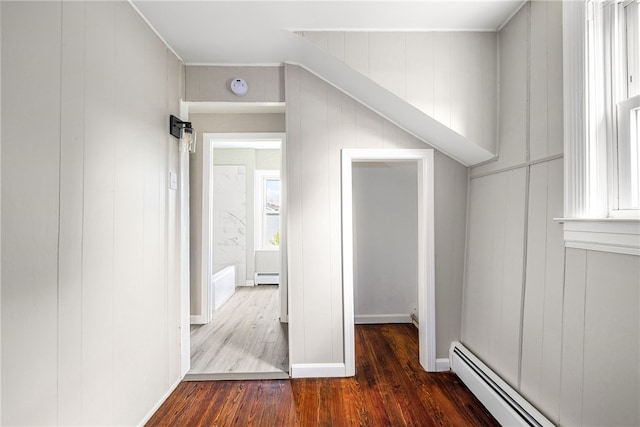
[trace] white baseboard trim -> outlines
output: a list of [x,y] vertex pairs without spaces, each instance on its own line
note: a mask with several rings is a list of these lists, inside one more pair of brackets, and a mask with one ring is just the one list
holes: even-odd
[[412,323],[411,314],[383,314],[379,315],[355,315],[354,318],[355,324],[375,324],[398,323]]
[[346,368],[344,363],[317,363],[313,364],[291,364],[291,378],[314,378],[337,377],[346,377]]
[[450,359],[448,358],[440,358],[436,359],[436,371],[438,372],[449,371],[450,369]]
[[137,426],[143,426],[148,423],[148,422],[155,413],[173,392],[182,381],[180,377],[170,388],[152,408]]
[[201,325],[206,324],[208,323],[208,319],[203,315],[191,315],[190,318],[190,324],[194,325]]
[[247,280],[246,279],[245,284],[239,284],[238,287],[247,286],[254,286],[254,281],[252,280]]

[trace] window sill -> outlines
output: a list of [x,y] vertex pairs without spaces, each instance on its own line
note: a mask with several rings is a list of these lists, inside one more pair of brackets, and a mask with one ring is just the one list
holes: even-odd
[[616,253],[640,256],[640,220],[627,218],[598,218],[594,219],[582,218],[556,218],[556,222],[563,224],[565,247]]

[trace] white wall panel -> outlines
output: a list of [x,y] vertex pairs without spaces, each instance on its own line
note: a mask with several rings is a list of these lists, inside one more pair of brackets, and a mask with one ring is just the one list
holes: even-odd
[[406,100],[406,54],[405,33],[387,32],[382,33],[378,32],[373,32],[369,34],[369,77],[390,91]]
[[496,370],[509,383],[517,385],[519,373],[521,301],[523,288],[522,275],[524,256],[524,241],[526,169],[522,168],[507,172],[471,180],[470,211],[467,246],[466,286],[464,295],[462,337],[465,343]]
[[566,266],[564,287],[563,312],[563,325],[561,387],[559,424],[564,425],[583,425],[583,385],[584,363],[584,336],[585,314],[585,298],[586,284],[585,275],[587,259],[587,250],[566,249]]
[[[345,46],[344,59],[345,63],[357,71],[368,77],[370,76],[369,57],[369,33],[359,32],[345,32]],[[305,37],[307,36],[305,32]]]
[[[497,160],[472,169],[472,175],[499,170],[503,168],[524,163],[528,160],[527,154],[528,104],[529,97],[528,68],[529,59],[528,52],[529,36],[528,27],[530,2],[520,10],[498,34],[499,80],[498,110],[499,114],[497,133],[498,155]],[[536,88],[537,92],[545,88]]]
[[530,159],[534,160],[562,153],[563,149],[562,103],[562,27],[561,2],[536,1],[531,3],[530,66]]
[[324,290],[330,280],[330,242],[327,236],[330,222],[327,213],[327,204],[329,200],[328,175],[329,142],[326,130],[328,126],[327,107],[328,97],[326,84],[308,73],[302,73],[301,78],[301,155],[303,159],[314,159],[313,163],[307,161],[301,171],[303,228],[304,239],[302,247],[305,282],[304,305],[304,314],[307,337],[315,337],[305,341],[305,354],[312,357],[311,362],[319,363],[333,359],[332,338],[330,330],[332,310],[327,310],[331,303],[330,293]]
[[[301,114],[287,113],[286,117],[287,147],[288,204],[287,223],[288,230],[287,239],[288,248],[289,308],[289,327],[290,363],[305,360],[305,338],[304,299],[303,262],[302,245],[303,239],[302,186],[301,179],[302,167],[301,146],[298,142],[301,137]],[[286,94],[287,112],[301,111],[300,79],[301,68],[285,66],[286,83],[287,85]]]
[[434,50],[435,48],[434,43],[435,33],[427,32],[406,33],[406,75],[407,85],[406,100],[413,105],[430,116],[434,117],[434,93],[435,89],[434,84],[435,80],[434,76],[436,68]]
[[85,76],[85,210],[83,226],[83,350],[83,424],[96,424],[102,422],[113,423],[113,336],[114,194],[114,154],[115,128],[111,125],[115,120],[116,92],[115,37],[115,3],[95,3],[86,7],[86,44],[94,48],[86,51]]
[[521,390],[524,395],[539,403],[541,410],[552,419],[557,420],[559,416],[559,408],[562,325],[562,307],[564,275],[564,247],[562,225],[552,220],[561,216],[563,207],[562,187],[553,184],[562,181],[562,158],[552,161],[531,166],[529,198],[526,280],[526,291],[524,299]]
[[62,35],[61,126],[60,185],[59,288],[58,346],[59,350],[58,371],[58,422],[68,425],[76,422],[81,419],[82,403],[82,394],[77,392],[82,388],[82,237],[83,212],[84,108],[84,24],[85,4],[78,2],[64,2],[62,6],[64,27]]
[[491,151],[495,151],[496,127],[496,96],[497,80],[496,69],[497,49],[495,33],[465,32],[304,32],[299,33],[318,47],[333,55],[375,82],[475,143]]
[[640,425],[640,414],[637,406],[640,401],[640,298],[638,282],[640,275],[640,257],[636,256],[592,251],[587,251],[584,341],[583,421],[587,425]]
[[[17,241],[11,241],[12,234],[3,233],[3,252],[17,257],[3,256],[3,284],[27,281],[42,286],[32,294],[29,286],[3,286],[3,317],[15,313],[29,321],[12,322],[12,330],[3,329],[3,389],[3,423],[10,425],[136,425],[180,377],[180,325],[178,280],[168,278],[171,270],[177,279],[177,252],[168,248],[169,235],[177,238],[175,197],[168,197],[167,178],[170,165],[177,166],[177,143],[165,132],[168,113],[177,114],[183,85],[182,66],[127,2],[2,3],[3,55],[18,54],[3,71],[3,86],[17,89],[15,94],[3,89],[2,103],[13,107],[3,110],[2,120],[16,123],[22,142],[18,157],[12,157],[11,146],[3,145],[3,175],[2,199],[4,203],[3,224],[16,218],[28,228],[13,227]],[[12,267],[28,259],[37,261],[37,267],[22,268],[7,280]],[[9,341],[14,336],[22,336],[38,348]],[[14,189],[26,203],[13,203]],[[29,329],[34,320],[43,336]],[[3,140],[16,138],[3,130]],[[41,277],[33,281],[30,271]]]
[[[449,222],[440,220],[435,230],[435,246],[439,249],[435,251],[436,275],[436,283],[447,283],[458,284],[463,282],[464,269],[460,267],[464,264],[466,227],[461,226],[466,222],[466,215],[467,193],[462,191],[448,191],[449,186],[456,188],[464,188],[468,180],[468,169],[457,167],[456,162],[436,151],[435,172],[435,182],[440,184],[435,187],[435,218],[452,218]],[[438,343],[446,343],[459,339],[461,326],[462,288],[458,286],[442,286],[437,288],[436,297],[436,307],[449,307],[444,310],[436,310],[436,334]],[[448,358],[448,351],[442,344],[436,348],[436,358]]]
[[[2,113],[2,207],[2,351],[3,425],[49,425],[57,422],[57,372],[58,368],[57,333],[59,186],[61,114],[60,80],[61,52],[61,20],[62,8],[60,3],[16,3],[2,3]],[[33,401],[39,402],[38,409],[33,409]]]

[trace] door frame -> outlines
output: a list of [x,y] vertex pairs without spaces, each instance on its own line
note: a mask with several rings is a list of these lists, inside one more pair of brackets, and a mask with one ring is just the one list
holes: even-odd
[[352,166],[354,162],[384,162],[407,161],[416,162],[418,183],[418,306],[419,328],[419,358],[421,366],[428,372],[436,372],[435,285],[434,230],[434,149],[342,149],[342,219],[343,289],[344,350],[346,376],[355,376],[355,356],[354,277],[353,218],[353,175]]
[[195,274],[201,274],[201,299],[200,316],[192,316],[192,323],[210,323],[214,303],[211,293],[213,269],[213,234],[212,225],[213,199],[212,195],[213,183],[212,167],[213,167],[214,142],[219,141],[243,143],[251,143],[255,141],[278,141],[281,154],[280,178],[281,184],[281,210],[280,214],[281,226],[280,267],[280,280],[279,289],[281,322],[288,322],[288,299],[287,250],[286,215],[287,211],[286,198],[287,179],[286,168],[286,134],[282,132],[239,132],[235,133],[206,133],[202,135],[203,140],[202,173],[202,218],[201,271]]

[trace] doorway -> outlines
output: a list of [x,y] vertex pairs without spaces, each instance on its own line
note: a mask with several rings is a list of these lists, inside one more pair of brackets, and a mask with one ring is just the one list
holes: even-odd
[[186,379],[255,379],[288,377],[288,300],[286,242],[286,227],[278,227],[285,224],[286,202],[285,138],[283,133],[203,133],[202,138],[202,217],[200,269],[195,273],[201,275],[198,303],[201,318],[192,319],[192,323],[205,326],[192,326],[192,367]]
[[435,354],[435,294],[434,253],[434,185],[433,150],[373,149],[343,149],[342,154],[343,261],[343,284],[345,371],[347,376],[355,376],[355,355],[354,332],[355,319],[354,306],[354,248],[353,175],[354,163],[383,163],[405,162],[415,165],[417,196],[417,316],[419,320],[419,355],[420,363],[425,371],[436,371]]

